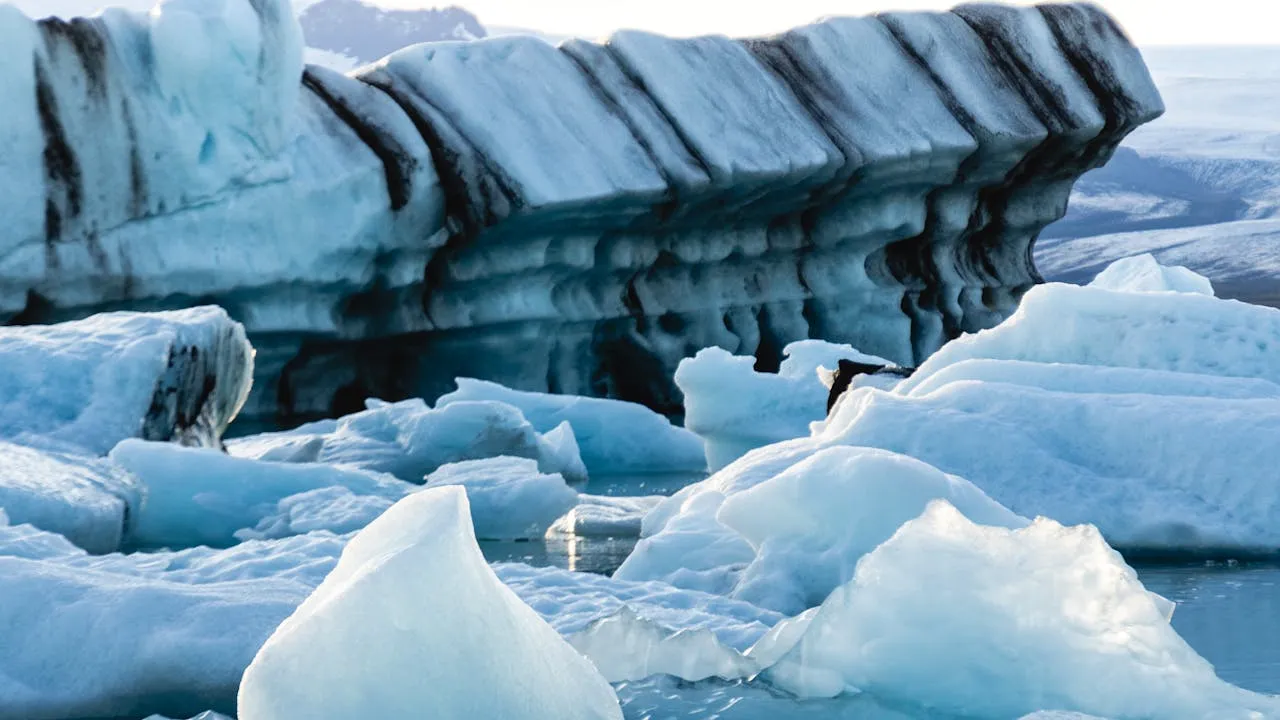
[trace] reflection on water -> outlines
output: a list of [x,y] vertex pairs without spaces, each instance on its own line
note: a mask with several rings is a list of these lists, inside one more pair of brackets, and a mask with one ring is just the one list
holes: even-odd
[[1220,678],[1257,692],[1280,694],[1280,563],[1242,564],[1215,563],[1187,566],[1139,567],[1139,573],[1147,589],[1178,603],[1172,624],[1194,649],[1216,666]]
[[481,541],[480,546],[486,559],[491,563],[523,563],[537,567],[556,567],[576,571],[610,576],[631,553],[637,542],[637,538],[580,538],[572,536],[550,535],[543,541],[528,542],[522,541]]

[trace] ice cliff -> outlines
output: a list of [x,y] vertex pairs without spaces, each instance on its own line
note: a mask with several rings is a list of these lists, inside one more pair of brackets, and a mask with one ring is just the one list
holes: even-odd
[[16,324],[64,321],[104,310],[169,308],[216,302],[244,324],[260,353],[248,415],[266,419],[358,410],[365,397],[439,396],[462,374],[525,389],[617,397],[675,411],[681,399],[670,378],[680,360],[709,345],[756,357],[761,370],[777,369],[785,345],[811,336],[848,344],[901,364],[917,364],[957,334],[995,326],[1039,279],[1030,251],[1039,231],[1062,216],[1075,179],[1107,161],[1122,138],[1164,109],[1138,52],[1113,21],[1093,5],[963,6],[949,13],[900,13],[829,20],[762,40],[674,39],[623,31],[601,45],[572,40],[557,48],[529,37],[414,46],[348,76],[303,65],[300,32],[287,0],[164,0],[148,15],[113,10],[92,18],[36,21],[0,6],[0,91],[7,108],[0,120],[0,317]]

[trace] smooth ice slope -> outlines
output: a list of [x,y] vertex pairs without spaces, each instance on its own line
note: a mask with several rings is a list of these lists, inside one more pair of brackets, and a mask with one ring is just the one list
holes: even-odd
[[244,403],[252,381],[253,351],[240,324],[233,322],[221,308],[202,307],[189,310],[151,314],[110,313],[60,325],[0,328],[0,438],[25,442],[51,441],[81,448],[86,454],[105,455],[117,443],[131,437],[189,445],[220,447],[221,435]]
[[1161,602],[1146,592],[1132,569],[1089,527],[1066,527],[1044,518],[1021,530],[977,526],[944,502],[937,502],[920,519],[910,522],[860,564],[854,580],[831,596],[813,617],[798,645],[768,671],[769,682],[803,697],[830,697],[854,688],[908,706],[972,717],[1017,717],[1046,708],[1082,712],[1115,719],[1146,718],[1264,717],[1280,713],[1280,699],[1253,694],[1227,684],[1171,629]]
[[231,457],[219,452],[128,440],[112,450],[111,460],[134,475],[141,486],[142,501],[135,511],[129,540],[140,547],[193,547],[199,545],[226,547],[237,544],[237,531],[254,527],[277,512],[280,501],[301,493],[335,487],[344,488],[362,496],[371,496],[395,502],[416,487],[395,478],[354,468],[314,464],[271,463]]
[[896,533],[903,524],[919,516],[931,501],[944,498],[977,524],[1021,528],[1027,521],[998,504],[967,480],[947,475],[913,458],[868,448],[835,447],[824,450],[773,479],[728,498],[717,514],[719,521],[751,543],[758,554],[742,575],[732,596],[792,615],[821,604],[831,592],[851,579],[858,561]]
[[483,559],[472,532],[465,493],[459,488],[422,491],[404,500],[350,542],[337,568],[302,606],[276,630],[245,673],[239,696],[240,720],[412,716],[427,706],[437,718],[517,717],[531,719],[622,718],[615,695],[591,663],[576,652],[496,578]]
[[427,477],[427,489],[455,486],[463,487],[468,498],[476,536],[486,540],[541,540],[551,526],[578,504],[578,493],[566,485],[563,478],[556,474],[541,474],[535,461],[518,458],[500,457],[445,465]]
[[136,479],[110,461],[61,452],[45,451],[0,441],[0,510],[15,524],[29,524],[46,531],[60,534],[83,549],[96,554],[118,551],[129,529],[130,509],[136,511],[141,495]]
[[778,373],[757,373],[755,357],[734,357],[720,348],[708,348],[681,362],[674,379],[684,397],[686,427],[705,440],[707,460],[712,471],[718,470],[755,448],[808,435],[810,424],[825,418],[829,388],[821,382],[819,371],[836,369],[841,359],[873,365],[891,365],[889,361],[862,353],[850,346],[811,340],[790,344],[784,351],[785,357]]
[[[0,12],[0,95],[13,100],[0,123],[0,166],[8,182],[0,196],[0,318],[48,322],[112,308],[162,308],[216,301],[244,323],[261,354],[248,414],[259,420],[347,413],[364,397],[438,397],[462,374],[524,389],[619,398],[678,415],[682,398],[670,379],[680,360],[711,345],[776,366],[788,342],[822,336],[912,366],[960,332],[990,327],[1013,311],[1021,293],[1038,280],[1028,249],[1040,231],[1063,215],[1073,181],[1108,160],[1119,141],[1164,110],[1139,54],[1113,21],[1091,4],[1021,8],[970,5],[954,12],[834,19],[765,39],[669,38],[627,31],[604,45],[573,40],[560,47],[521,37],[408,47],[350,77],[303,64],[299,30],[285,0],[168,0],[151,16],[117,11],[92,19],[31,21],[12,9]],[[521,346],[515,361],[496,351]]]
[[699,473],[705,470],[702,441],[690,432],[672,425],[669,420],[640,405],[585,397],[543,394],[513,390],[494,383],[459,377],[457,390],[440,398],[436,405],[437,409],[462,401],[494,401],[517,407],[537,432],[548,433],[567,421],[578,443],[583,463],[591,475],[667,473]]

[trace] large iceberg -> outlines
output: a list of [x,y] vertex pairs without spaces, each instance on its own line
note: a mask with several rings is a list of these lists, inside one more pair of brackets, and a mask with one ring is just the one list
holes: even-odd
[[834,593],[808,620],[796,644],[766,672],[770,683],[802,697],[830,697],[854,689],[900,704],[963,717],[1012,718],[1042,710],[1076,711],[1114,719],[1143,718],[1271,717],[1280,712],[1280,699],[1253,694],[1218,679],[1212,667],[1176,634],[1168,622],[1166,602],[1146,592],[1136,575],[1092,527],[1066,527],[1045,518],[1020,531],[976,525],[944,502],[936,503],[861,562],[854,580]]
[[411,716],[429,707],[433,717],[449,719],[496,718],[622,720],[617,698],[595,668],[496,578],[483,559],[473,533],[465,494],[459,487],[428,490],[406,498],[358,535],[347,547],[336,569],[306,602],[274,632],[245,673],[238,702],[240,720],[275,720]]
[[1021,294],[1039,280],[1029,249],[1040,230],[1063,215],[1074,179],[1106,161],[1126,134],[1162,113],[1163,106],[1138,52],[1111,19],[1093,5],[966,6],[949,13],[897,13],[826,21],[766,39],[669,38],[623,31],[602,45],[573,40],[556,47],[530,37],[412,46],[350,76],[304,65],[300,34],[287,0],[164,0],[150,15],[114,10],[92,18],[32,21],[10,7],[0,11],[0,93],[10,101],[1,123],[0,317],[23,323],[58,321],[109,309],[161,309],[215,301],[244,323],[260,352],[247,416],[263,422],[356,411],[365,397],[438,397],[462,374],[524,389],[621,398],[677,415],[681,398],[670,378],[680,360],[709,345],[756,358],[764,370],[776,369],[789,342],[818,336],[913,366],[958,333],[991,327],[1013,311]]
[[[1267,441],[1280,427],[1280,370],[1270,349],[1280,342],[1280,312],[1192,292],[1176,292],[1140,279],[1126,291],[1047,284],[1029,291],[1017,313],[999,327],[955,340],[924,363],[914,376],[887,390],[864,386],[846,393],[827,420],[813,424],[812,435],[755,450],[710,478],[661,503],[644,521],[644,539],[617,574],[628,580],[663,579],[681,586],[726,593],[738,591],[749,566],[759,567],[763,536],[751,540],[752,528],[736,528],[727,508],[782,478],[819,464],[818,457],[842,446],[877,448],[912,457],[974,484],[995,501],[1024,517],[1047,516],[1068,524],[1095,524],[1113,545],[1131,553],[1274,553],[1280,545],[1272,520],[1280,503],[1280,484],[1257,470],[1280,463],[1275,444]],[[813,551],[796,553],[791,573],[830,578],[831,565]],[[784,494],[765,506],[787,510],[777,515],[778,525],[805,502]],[[760,584],[776,605],[793,587],[775,580]],[[1194,278],[1159,268],[1157,275],[1194,288],[1204,284]],[[811,594],[775,606],[796,610],[818,599]],[[822,537],[823,523],[808,523],[796,537]],[[849,568],[856,557],[840,559]],[[1123,264],[1112,277],[1127,273]]]

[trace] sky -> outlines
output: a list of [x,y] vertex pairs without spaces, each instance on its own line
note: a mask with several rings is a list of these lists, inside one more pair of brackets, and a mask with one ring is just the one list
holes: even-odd
[[[384,7],[415,8],[455,3],[473,11],[485,25],[518,27],[559,34],[599,37],[621,28],[643,29],[673,35],[720,33],[740,36],[772,33],[829,15],[856,15],[896,9],[911,10],[948,8],[956,2],[933,0],[441,0],[373,0]],[[1280,0],[1096,0],[1119,19],[1139,45],[1175,45],[1280,44]],[[104,0],[11,0],[21,9],[33,17],[51,14],[88,14],[102,4]],[[147,8],[152,0],[117,0],[116,4]],[[1026,0],[1012,0],[1017,4],[1031,4]]]
[[[456,0],[459,4],[476,13],[484,24],[524,27],[557,33],[599,36],[625,26],[676,35],[719,33],[734,35],[768,34],[830,15],[858,15],[887,10],[947,9],[958,3],[932,0]],[[1221,44],[1280,44],[1280,0],[1098,0],[1099,4],[1120,20],[1137,43],[1144,45]],[[422,0],[378,0],[386,7],[421,7]]]

